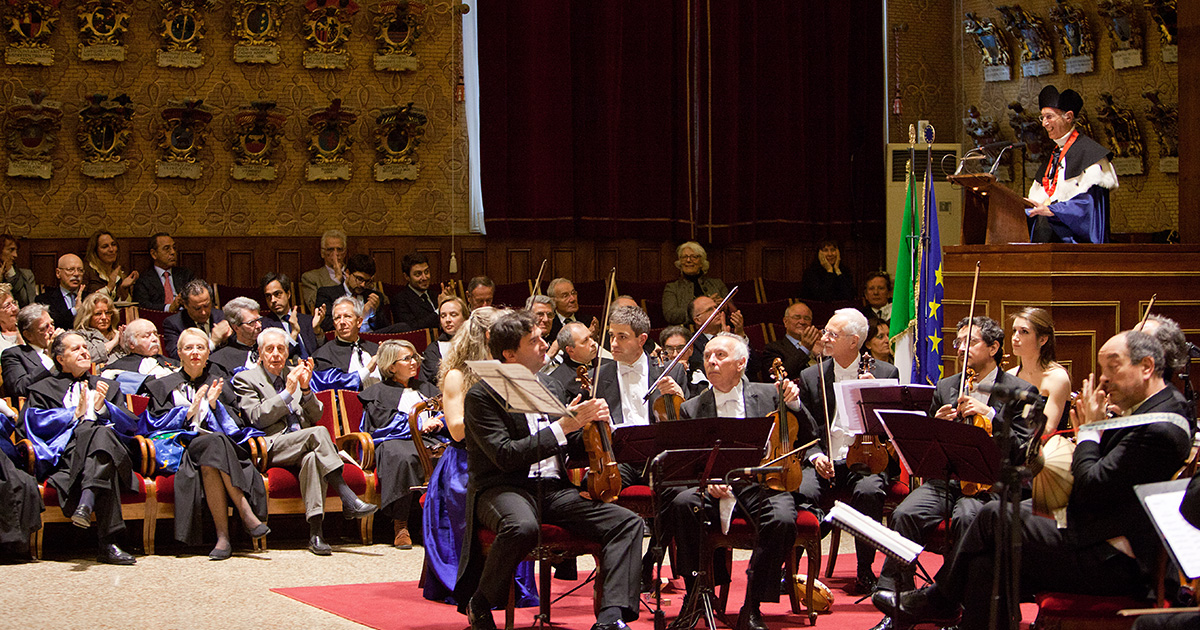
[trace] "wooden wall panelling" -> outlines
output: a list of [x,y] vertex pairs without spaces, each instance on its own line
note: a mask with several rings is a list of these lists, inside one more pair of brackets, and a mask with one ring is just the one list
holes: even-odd
[[626,270],[621,269],[620,264],[620,258],[617,247],[596,247],[594,254],[596,275],[603,278],[607,278],[607,274],[615,267],[618,272],[618,278],[627,277],[632,277],[629,273],[621,273]]
[[638,248],[637,253],[637,267],[635,280],[639,282],[652,282],[660,279],[664,274],[665,268],[669,267],[674,273],[669,279],[677,278],[679,273],[674,266],[675,259],[673,249],[671,258],[669,262],[664,260],[660,249]]
[[[300,276],[309,269],[302,268],[300,250],[286,250],[282,249],[274,252],[274,267],[273,271],[287,275],[298,289],[299,286]],[[273,270],[267,270],[260,273],[254,283],[258,284],[265,272]]]
[[572,248],[552,247],[548,259],[547,269],[543,278],[542,285],[544,291],[550,279],[561,277],[578,282],[583,280],[584,274],[580,274],[576,264],[576,250]]
[[[215,273],[218,270],[208,269],[206,251],[188,251],[177,253],[177,265],[190,269],[197,277],[204,279],[211,284],[222,283],[227,283],[228,277],[223,273],[219,274]],[[220,260],[220,256],[218,254],[215,259]],[[214,250],[214,254],[219,253]]]
[[374,260],[376,267],[375,281],[392,284],[403,284],[404,280],[400,266],[400,259],[404,254],[397,255],[396,249],[373,248],[369,250],[368,254]]
[[786,249],[783,247],[763,247],[761,251],[761,277],[776,280],[784,280],[787,276],[787,260]]
[[55,272],[57,265],[57,260],[60,255],[56,252],[38,252],[31,256],[31,268],[39,284],[48,285],[54,282],[56,277]]
[[229,278],[227,284],[240,287],[248,287],[257,286],[258,282],[256,277],[258,266],[254,264],[254,252],[245,250],[228,250],[224,258],[226,267],[224,277]]
[[[475,276],[484,275],[491,276],[488,272],[486,252],[484,248],[471,249],[463,248],[459,260],[459,270],[464,283],[464,290],[466,282]],[[492,278],[494,282],[496,278]]]
[[500,283],[509,283],[522,281],[536,277],[541,260],[533,261],[533,254],[531,248],[508,248],[505,253],[507,274],[503,281],[496,280]]
[[736,248],[730,247],[725,249],[718,254],[721,260],[720,275],[716,276],[729,283],[730,282],[740,282],[754,278],[757,274],[752,274],[748,269],[746,251],[744,248]]

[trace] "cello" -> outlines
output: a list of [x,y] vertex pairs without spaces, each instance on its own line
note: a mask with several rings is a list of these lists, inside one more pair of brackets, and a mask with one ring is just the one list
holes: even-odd
[[788,409],[784,397],[784,387],[787,377],[780,358],[775,358],[770,371],[777,387],[777,409],[771,415],[775,422],[770,435],[767,456],[763,459],[762,466],[778,466],[782,468],[781,472],[764,474],[761,482],[772,490],[794,492],[798,490],[803,479],[802,456],[798,449],[792,449],[799,434],[799,421],[797,416]]
[[[583,439],[589,462],[589,470],[587,478],[587,491],[592,498],[607,503],[615,501],[619,496],[622,486],[621,476],[612,448],[612,429],[608,422],[590,422],[582,428]],[[576,368],[577,380],[582,391],[591,397],[592,384],[586,365],[581,365]]]

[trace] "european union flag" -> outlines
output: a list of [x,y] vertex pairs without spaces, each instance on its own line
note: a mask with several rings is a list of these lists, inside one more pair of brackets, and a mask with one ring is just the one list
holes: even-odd
[[928,126],[924,137],[929,146],[924,180],[923,213],[925,221],[920,260],[917,307],[917,328],[913,361],[913,383],[935,384],[942,376],[942,337],[943,319],[942,304],[944,291],[941,244],[937,220],[938,213],[932,178],[932,153],[933,133],[932,126]]

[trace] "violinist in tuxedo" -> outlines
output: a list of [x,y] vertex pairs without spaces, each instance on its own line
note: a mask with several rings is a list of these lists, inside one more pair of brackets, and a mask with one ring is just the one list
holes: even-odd
[[[822,331],[822,349],[828,359],[805,369],[799,375],[801,400],[805,409],[811,411],[811,437],[819,440],[805,455],[805,459],[812,468],[807,471],[798,494],[799,502],[815,507],[821,505],[821,496],[842,489],[850,490],[850,506],[881,523],[888,484],[887,471],[879,473],[851,469],[847,464],[847,456],[857,434],[845,412],[836,405],[834,384],[838,382],[878,378],[899,379],[899,370],[888,362],[876,361],[870,371],[860,370],[860,353],[863,343],[870,333],[866,317],[857,309],[845,308],[835,312]],[[870,593],[877,583],[872,567],[876,551],[869,544],[856,540],[857,571],[855,588],[859,594]]]
[[246,297],[237,297],[227,302],[222,310],[229,325],[234,333],[225,345],[211,354],[209,360],[227,374],[231,376],[242,370],[254,367],[258,363],[257,336],[263,329],[258,302]]
[[348,389],[360,391],[380,380],[375,354],[378,350],[378,344],[360,338],[360,330],[363,314],[361,302],[351,297],[345,296],[337,299],[333,304],[333,322],[335,339],[321,346],[313,355],[315,366],[313,378],[313,387],[316,392],[331,389]]
[[[750,483],[736,488],[724,485],[710,485],[702,495],[698,488],[683,489],[671,499],[666,522],[673,527],[678,552],[675,557],[688,589],[689,598],[694,596],[695,576],[698,570],[704,533],[705,511],[710,522],[719,523],[718,502],[736,498],[738,510],[749,510],[749,521],[757,525],[757,536],[747,572],[747,588],[743,607],[739,614],[736,630],[766,630],[759,607],[762,602],[779,602],[782,568],[787,552],[792,548],[796,534],[797,505],[794,496],[786,491],[770,489],[758,483]],[[765,417],[779,408],[779,389],[773,385],[749,382],[744,373],[749,357],[749,349],[742,337],[724,331],[706,343],[704,362],[710,387],[685,402],[682,407],[683,418],[731,418]],[[793,412],[801,412],[798,389],[792,381],[784,381],[783,400]],[[713,572],[716,583],[728,582],[728,567],[721,566]]]
[[142,319],[135,319],[125,326],[121,333],[121,346],[127,351],[124,356],[106,365],[103,374],[106,378],[112,378],[122,385],[122,389],[128,393],[144,392],[149,381],[174,373],[181,366],[177,360],[168,358],[161,353],[159,336],[152,321]]
[[33,303],[21,308],[17,317],[17,326],[25,343],[4,349],[0,356],[0,366],[6,395],[14,399],[27,396],[29,387],[36,382],[49,376],[54,365],[49,352],[51,342],[57,332],[47,306],[43,304]]
[[[483,381],[470,388],[465,399],[466,446],[469,470],[466,541],[455,596],[464,605],[472,630],[494,630],[491,608],[507,600],[514,571],[538,542],[540,524],[553,524],[600,544],[597,618],[592,630],[624,630],[627,622],[636,619],[639,613],[639,559],[643,535],[643,520],[627,508],[586,498],[567,480],[563,454],[567,451],[581,452],[580,429],[590,422],[608,422],[606,404],[600,398],[568,405],[573,413],[554,420],[543,414],[510,413],[500,396]],[[547,347],[540,329],[528,313],[519,311],[501,314],[492,325],[488,342],[491,354],[506,363],[521,365],[563,400],[566,395],[550,377],[539,374]],[[483,558],[476,531],[479,524],[497,534],[488,554]]]
[[189,282],[183,287],[180,294],[182,305],[179,311],[163,320],[163,347],[167,356],[178,359],[176,347],[179,334],[185,329],[195,327],[200,329],[210,336],[210,349],[214,350],[224,344],[233,332],[230,326],[225,320],[224,312],[215,308],[214,293],[206,281],[197,279]]
[[[959,396],[962,372],[945,377],[937,383],[929,415],[945,421],[959,421],[979,415],[991,418],[994,426],[1000,422],[1011,423],[1013,437],[1008,447],[1014,461],[1019,461],[1021,447],[1027,443],[1033,434],[1032,428],[1023,416],[1021,406],[1004,404],[1002,397],[980,391],[980,386],[989,385],[1037,394],[1037,388],[999,368],[1003,353],[1004,332],[998,323],[986,316],[960,320],[957,325],[957,334],[953,346],[960,358],[979,378]],[[951,517],[952,537],[959,541],[982,506],[996,498],[994,494],[985,491],[971,496],[964,495],[957,480],[929,479],[910,493],[894,511],[890,520],[891,528],[906,538],[922,545],[927,543],[928,537],[947,516]],[[890,558],[885,560],[878,584],[880,590],[901,592],[913,589],[914,570]],[[886,617],[874,628],[881,630],[892,627],[893,619]]]
[[442,358],[448,352],[451,339],[465,323],[467,313],[466,304],[461,298],[452,297],[442,301],[438,309],[439,317],[440,334],[435,342],[428,345],[423,354],[420,377],[423,382],[436,383]]
[[[1019,595],[1024,598],[1038,592],[1057,591],[1088,595],[1133,598],[1151,605],[1162,542],[1134,492],[1137,485],[1170,480],[1187,460],[1192,439],[1191,427],[1185,417],[1186,403],[1178,391],[1167,387],[1162,377],[1163,349],[1152,335],[1130,330],[1112,337],[1099,349],[1100,378],[1089,376],[1070,415],[1077,443],[1070,463],[1074,484],[1067,504],[1067,527],[1060,529],[1054,519],[1033,516],[1029,502],[1021,504]],[[958,623],[963,630],[983,630],[989,627],[989,605],[992,599],[995,540],[1003,518],[996,501],[984,507],[954,546],[932,585],[905,592],[877,592],[872,601],[904,626],[927,622],[942,626]],[[1101,430],[1092,427],[1106,419],[1110,404],[1132,421],[1146,414],[1163,414],[1143,425]],[[1000,617],[1008,622],[1007,589],[1000,587]]]
[[193,272],[186,268],[176,266],[177,254],[174,240],[168,233],[160,232],[149,237],[148,248],[153,266],[140,274],[133,288],[132,299],[143,308],[158,310],[174,311],[180,307],[182,290],[194,277]]
[[37,296],[36,302],[47,305],[56,327],[61,330],[68,330],[73,328],[76,314],[83,298],[82,290],[84,269],[82,260],[76,254],[65,254],[58,259],[55,274],[58,283]]
[[[782,321],[786,336],[766,344],[763,353],[763,369],[768,371],[776,358],[780,358],[787,375],[797,376],[808,366],[815,355],[820,356],[821,329],[816,328],[813,324],[813,315],[811,309],[801,301],[788,306],[785,310]],[[767,383],[771,378],[769,373],[762,375],[762,380]]]
[[290,335],[289,358],[309,359],[323,340],[324,333],[319,325],[324,318],[324,310],[319,308],[311,315],[299,312],[298,307],[292,304],[291,280],[286,274],[270,272],[265,275],[260,283],[267,308],[262,315],[262,327],[283,328]]

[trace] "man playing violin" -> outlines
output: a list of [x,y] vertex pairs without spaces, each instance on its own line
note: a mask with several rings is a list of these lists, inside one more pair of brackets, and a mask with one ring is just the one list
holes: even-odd
[[[959,320],[954,348],[969,369],[981,377],[960,396],[961,372],[938,380],[930,412],[936,418],[948,421],[960,421],[978,416],[990,418],[994,423],[1002,421],[1012,424],[1010,456],[1018,462],[1021,447],[1033,436],[1032,428],[1022,416],[1022,405],[1004,405],[1001,397],[980,392],[979,387],[986,385],[1012,389],[1037,394],[1036,387],[998,368],[1003,355],[1004,331],[997,322],[987,317]],[[958,481],[931,479],[912,491],[894,511],[889,523],[893,530],[912,541],[925,546],[929,536],[947,516],[951,517],[951,532],[953,540],[959,540],[983,505],[996,497],[988,491],[971,496],[964,496]],[[878,585],[880,591],[904,592],[914,588],[914,570],[890,558],[885,560]],[[893,619],[886,616],[873,630],[892,628]],[[1002,408],[1005,416],[997,416]]]
[[[750,521],[758,524],[758,534],[747,571],[748,582],[744,605],[739,614],[736,630],[766,630],[760,612],[760,602],[779,602],[783,560],[795,542],[797,509],[793,494],[783,490],[773,490],[759,483],[753,483],[735,489],[724,485],[709,485],[703,495],[697,488],[685,489],[673,498],[666,523],[673,528],[677,549],[675,559],[687,585],[689,598],[695,596],[695,575],[700,567],[700,551],[704,537],[704,521],[718,522],[717,512],[720,500],[736,498],[739,508],[751,512]],[[722,332],[709,341],[704,349],[704,365],[711,386],[683,404],[682,413],[685,418],[731,418],[764,417],[779,409],[778,386],[751,382],[744,376],[750,350],[744,340],[736,335]],[[793,412],[800,412],[799,390],[793,382],[784,380],[782,397]],[[729,578],[729,567],[722,566],[714,570],[716,583],[726,583]]]
[[[832,359],[804,369],[800,374],[800,393],[802,404],[813,416],[812,437],[819,438],[817,444],[810,448],[805,457],[817,474],[806,474],[798,494],[798,503],[815,507],[820,505],[821,495],[843,489],[850,490],[850,506],[877,521],[882,521],[888,478],[887,471],[872,474],[868,471],[854,470],[847,464],[847,458],[858,432],[851,427],[847,414],[836,405],[834,383],[842,381],[878,378],[899,378],[898,368],[889,363],[875,360],[871,369],[860,369],[860,353],[863,343],[871,333],[866,317],[857,309],[847,308],[836,311],[821,332],[821,345],[824,355]],[[872,567],[875,554],[873,546],[856,539],[857,573],[857,588],[859,593],[870,593],[876,581]]]

